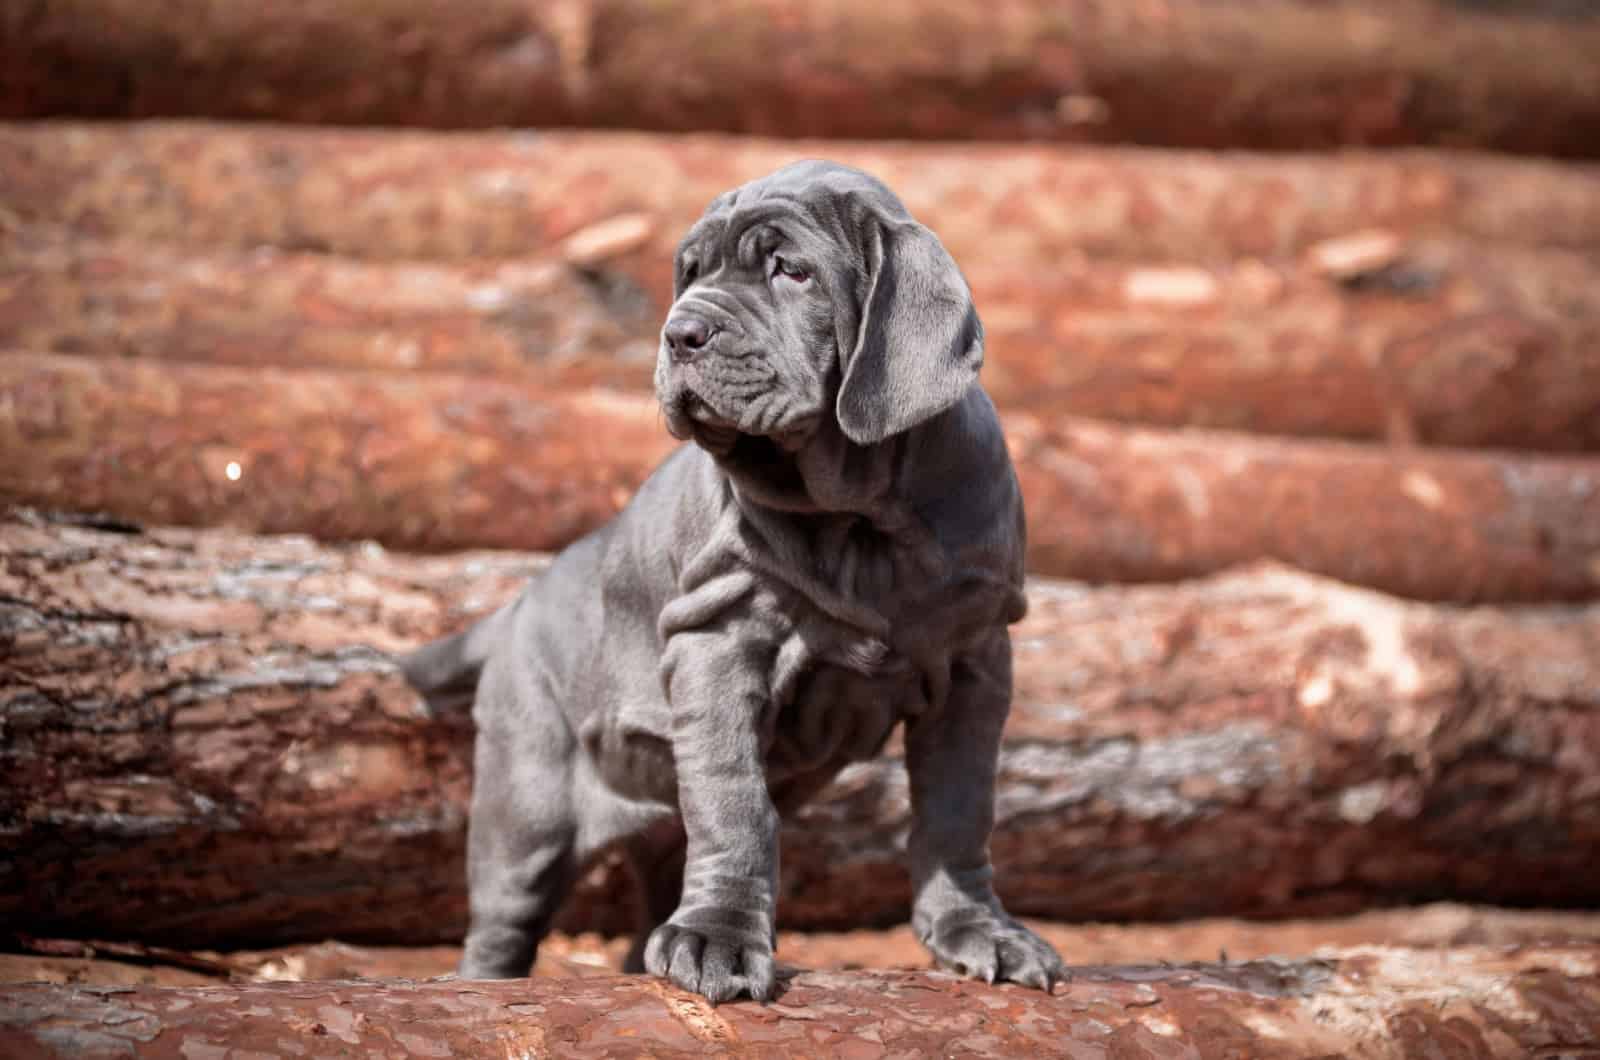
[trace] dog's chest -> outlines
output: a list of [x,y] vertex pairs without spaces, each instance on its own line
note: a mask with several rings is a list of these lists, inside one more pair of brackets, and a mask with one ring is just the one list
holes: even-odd
[[[991,629],[1011,588],[990,572],[963,568],[939,551],[930,533],[884,533],[863,518],[829,517],[748,523],[729,510],[725,525],[680,573],[677,596],[661,611],[658,629],[664,643],[663,670],[673,671],[688,650],[728,653],[759,667],[767,695],[761,722],[770,780],[826,776],[848,763],[875,755],[899,721],[939,707],[955,654],[980,630]],[[679,633],[712,634],[704,636],[676,640]]]
[[899,720],[921,714],[929,705],[930,674],[947,666],[961,595],[937,592],[941,579],[925,554],[854,521],[824,526],[806,539],[800,556],[809,560],[809,578],[764,578],[750,605],[778,616],[773,624],[769,770],[777,775],[833,770],[878,753]]

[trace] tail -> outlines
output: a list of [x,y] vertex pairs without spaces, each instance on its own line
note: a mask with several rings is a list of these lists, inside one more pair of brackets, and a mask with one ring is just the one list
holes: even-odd
[[515,600],[458,634],[433,641],[400,658],[399,666],[411,685],[423,696],[430,713],[434,715],[470,707],[475,695],[479,677],[493,647],[507,633],[516,604]]

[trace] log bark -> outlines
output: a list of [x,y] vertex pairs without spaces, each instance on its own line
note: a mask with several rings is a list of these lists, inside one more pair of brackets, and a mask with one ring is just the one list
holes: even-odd
[[0,495],[160,522],[231,526],[266,532],[302,532],[326,539],[373,538],[418,549],[454,548],[476,537],[484,546],[561,547],[612,517],[673,444],[652,400],[616,396],[602,390],[562,393],[453,376],[228,369],[0,354]]
[[[1262,920],[1207,918],[1163,922],[1075,923],[1029,919],[1027,924],[1076,965],[1129,965],[1160,960],[1170,962],[1246,961],[1378,946],[1431,949],[1467,946],[1519,947],[1561,945],[1600,947],[1600,913],[1588,911],[1517,910],[1450,903],[1372,909],[1348,916]],[[0,984],[49,983],[89,986],[190,986],[241,980],[276,982],[337,979],[424,978],[453,974],[460,960],[460,946],[357,945],[333,940],[248,951],[191,951],[100,939],[50,939],[15,934],[0,945]],[[933,969],[931,958],[907,923],[888,928],[830,932],[780,931],[777,951],[786,965],[818,971]],[[632,940],[626,936],[554,932],[542,942],[532,974],[537,978],[598,977],[619,973]]]
[[[1600,269],[1584,254],[1500,247],[1490,258],[1474,243],[1405,241],[1376,230],[1363,236],[1315,244],[1301,261],[1250,261],[1215,267],[1120,264],[1068,256],[1043,275],[982,259],[966,270],[987,328],[986,386],[1000,406],[1164,425],[1440,444],[1552,450],[1600,450]],[[126,242],[67,241],[28,232],[0,251],[0,348],[252,365],[452,370],[536,383],[615,385],[648,391],[665,301],[622,272],[596,273],[556,257],[495,263],[387,263],[271,250],[198,252]]]
[[[1559,907],[1600,902],[1600,882],[1589,869],[1600,855],[1600,606],[1478,609],[1412,604],[1269,566],[1178,586],[1099,588],[1035,580],[1031,615],[1016,629],[1017,693],[1001,761],[994,852],[999,890],[1016,913],[1065,919],[1326,914],[1430,896]],[[471,732],[465,716],[424,717],[388,655],[498,606],[538,561],[522,554],[421,558],[218,531],[113,531],[14,511],[0,527],[0,759],[0,922],[29,935],[113,938],[205,948],[327,938],[397,942],[457,939],[465,924],[463,853]],[[910,811],[898,748],[853,768],[784,828],[780,921],[785,928],[856,927],[904,919],[910,901],[901,853]],[[592,869],[562,917],[566,929],[631,930],[622,866],[608,859]]]
[[1273,148],[1424,144],[1594,157],[1600,140],[1600,91],[1592,61],[1600,45],[1600,24],[1582,5],[1554,2],[1511,10],[1450,0],[1352,0],[1332,5],[1301,0],[1265,0],[1246,7],[1195,2],[1135,7],[1022,0],[999,12],[954,2],[862,5],[820,0],[801,9],[727,0],[583,0],[551,6],[492,0],[464,10],[434,0],[384,0],[304,6],[192,0],[154,10],[138,0],[34,0],[9,5],[0,21],[0,114],[18,117],[70,114],[110,117],[206,116],[356,124],[583,126],[869,138],[1018,139]]
[[1442,1058],[1578,1055],[1594,1048],[1600,1017],[1600,960],[1593,947],[1544,946],[1504,950],[1472,947],[1434,952],[1384,947],[1330,951],[1316,959],[1158,966],[1088,966],[1054,995],[963,981],[942,973],[802,972],[789,976],[780,1002],[713,1006],[646,976],[491,982],[385,980],[238,984],[222,988],[10,986],[0,990],[0,1048],[19,1058],[69,1055],[189,1056],[229,1050],[277,1055],[289,1047],[354,1055],[764,1057],[781,1055],[1059,1057],[1108,1054],[1137,1060],[1178,1055],[1403,1058],[1425,1053]]
[[[367,373],[263,371],[0,353],[0,498],[60,508],[100,510],[132,520],[311,534],[326,540],[369,538],[402,548],[556,548],[609,518],[672,446],[651,399],[600,390],[566,392],[453,376],[376,377]],[[1264,558],[1415,598],[1469,601],[1585,599],[1600,593],[1600,457],[1553,457],[1268,440],[1239,435],[1154,431],[1018,412],[1003,417],[1029,511],[1029,564],[1036,572],[1098,581],[1167,581]]]
[[622,276],[599,277],[557,257],[456,263],[376,262],[274,250],[190,252],[143,244],[64,240],[24,232],[0,251],[0,347],[104,356],[270,367],[317,367],[460,372],[563,385],[618,384],[644,390],[650,386],[663,307]]
[[679,137],[613,133],[450,134],[163,123],[129,125],[52,123],[0,125],[0,187],[7,189],[0,220],[68,228],[90,235],[198,245],[324,251],[381,259],[503,257],[554,252],[621,267],[644,261],[650,292],[667,290],[671,274],[661,270],[679,239],[714,196],[798,158],[824,156],[866,168],[886,181],[965,267],[989,259],[1047,271],[1073,251],[1141,261],[1196,262],[1246,256],[1292,256],[1317,242],[1377,227],[1408,237],[1445,235],[1589,251],[1600,242],[1600,170],[1594,166],[1421,151],[1284,156],[1106,149],[1066,151],[1043,146],[789,142],[716,136]]
[[[1461,242],[1404,242],[1376,229],[1362,236],[1316,243],[1299,261],[1244,261],[1212,267],[1112,264],[1083,257],[1065,259],[1044,278],[996,270],[980,262],[968,271],[988,336],[984,382],[1002,408],[1033,411],[1044,417],[1079,415],[1165,426],[1194,426],[1273,434],[1385,440],[1409,444],[1579,451],[1600,449],[1600,273],[1591,257],[1563,252],[1484,247]],[[1322,262],[1362,246],[1380,251],[1369,262],[1332,274]]]
[[1259,559],[1275,559],[1330,577],[1418,599],[1488,602],[1594,598],[1600,591],[1600,459],[1540,458],[1472,451],[1392,448],[1344,443],[1288,441],[1195,431],[1157,431],[1015,413],[1004,421],[1027,504],[1030,570],[1094,581],[1160,581],[1201,575]]

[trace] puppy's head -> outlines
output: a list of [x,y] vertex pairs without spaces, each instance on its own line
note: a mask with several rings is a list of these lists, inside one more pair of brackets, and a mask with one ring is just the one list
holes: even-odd
[[676,253],[675,300],[663,328],[655,377],[657,394],[673,435],[699,444],[720,458],[753,462],[801,449],[819,432],[835,425],[853,443],[869,446],[910,428],[954,405],[975,379],[983,357],[982,331],[966,282],[936,236],[914,220],[888,187],[862,171],[820,160],[791,165],[718,197],[686,235]]

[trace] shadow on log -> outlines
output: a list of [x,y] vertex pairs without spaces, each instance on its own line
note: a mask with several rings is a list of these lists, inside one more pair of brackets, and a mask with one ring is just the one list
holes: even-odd
[[[1469,609],[1410,604],[1271,567],[1181,585],[1108,590],[1035,580],[1031,615],[1015,629],[1018,691],[1001,760],[994,853],[999,891],[1018,913],[1061,918],[1324,914],[1431,896],[1554,906],[1600,902],[1600,818],[1594,813],[1600,762],[1600,607]],[[466,916],[462,859],[471,729],[464,715],[427,720],[387,655],[498,606],[537,558],[491,554],[423,558],[215,531],[118,532],[14,512],[0,529],[0,764],[0,921],[35,935],[84,936],[210,947],[312,939],[427,941],[459,938]],[[899,852],[910,820],[904,773],[893,745],[883,759],[854,766],[785,828],[780,920],[786,929],[890,923],[905,918],[910,895]],[[628,929],[622,867],[607,860],[593,869],[564,915],[566,928]]]
[[861,1057],[912,1056],[1169,1058],[1178,1055],[1258,1057],[1479,1058],[1580,1055],[1594,1049],[1600,1018],[1600,958],[1592,946],[1418,951],[1382,947],[1329,951],[1319,959],[1188,965],[1080,967],[1056,995],[968,982],[939,973],[805,972],[790,975],[778,1003],[712,1006],[648,976],[488,982],[382,980],[245,984],[208,988],[13,986],[0,988],[0,1049],[12,1057],[107,1055],[164,1056],[306,1050],[363,1055],[757,1057],[813,1055]]
[[1163,143],[1202,147],[1314,148],[1421,143],[1593,157],[1600,142],[1600,105],[1592,65],[1600,34],[1592,8],[1560,0],[1510,4],[1436,0],[1259,0],[1248,5],[1193,3],[1109,6],[1084,0],[1021,0],[997,10],[971,4],[818,0],[800,7],[704,0],[580,0],[554,5],[485,0],[465,9],[431,0],[342,0],[309,7],[188,0],[155,8],[136,0],[39,0],[10,4],[0,18],[0,114],[21,117],[61,114],[124,117],[192,115],[348,124],[599,126],[867,138],[1004,139]]
[[[1583,254],[1501,247],[1488,259],[1480,246],[1458,243],[1404,243],[1385,232],[1316,244],[1302,263],[1247,261],[1224,267],[1122,265],[1068,256],[1043,274],[981,259],[967,268],[986,331],[985,385],[1000,406],[1167,425],[1456,445],[1559,450],[1600,449],[1600,270]],[[464,371],[535,383],[612,384],[649,392],[664,304],[624,275],[611,272],[612,282],[559,256],[492,264],[384,263],[274,250],[185,252],[133,243],[70,242],[24,233],[0,252],[0,348],[247,365]]]
[[1291,156],[1104,149],[1070,151],[1029,145],[914,145],[592,133],[450,134],[170,123],[126,124],[0,124],[0,222],[66,227],[82,235],[244,249],[263,245],[381,259],[505,257],[556,253],[646,278],[650,292],[670,287],[669,259],[678,240],[716,195],[796,159],[821,156],[863,167],[885,180],[966,268],[988,259],[1048,273],[1062,257],[1078,252],[1145,262],[1293,256],[1321,241],[1381,227],[1405,239],[1442,236],[1589,251],[1600,242],[1600,171],[1597,166],[1420,151]]
[[[612,516],[672,445],[652,399],[602,390],[565,391],[446,375],[257,370],[0,352],[0,500],[111,513],[135,521],[307,533],[324,540],[373,538],[393,547],[435,549],[474,547],[557,548]],[[1030,569],[1097,582],[1171,580],[1270,557],[1317,573],[1415,598],[1469,601],[1581,599],[1600,595],[1600,457],[1556,457],[1266,440],[1248,436],[1147,430],[1018,412],[1003,417],[1028,506]]]

